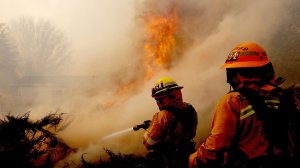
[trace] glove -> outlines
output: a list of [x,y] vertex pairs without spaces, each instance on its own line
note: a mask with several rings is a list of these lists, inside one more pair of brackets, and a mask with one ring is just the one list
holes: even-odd
[[198,151],[197,151],[193,153],[192,153],[189,158],[189,164],[188,168],[196,168],[200,165],[197,164],[200,162],[198,157],[197,154]]
[[197,152],[195,152],[189,156],[189,164],[188,168],[196,168],[197,166],[197,161],[196,160],[197,156]]

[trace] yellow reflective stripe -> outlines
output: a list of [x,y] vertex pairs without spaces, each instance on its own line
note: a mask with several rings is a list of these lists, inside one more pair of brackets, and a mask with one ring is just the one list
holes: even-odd
[[255,112],[252,107],[253,106],[249,105],[248,106],[241,110],[240,115],[240,120],[247,118],[249,116],[254,114]]
[[145,140],[146,138],[146,143],[150,145],[153,145],[157,143],[159,141],[155,141],[150,138],[147,133],[145,134],[144,135]]
[[240,120],[247,118],[249,116],[254,114],[255,112],[256,111],[252,110],[251,111],[247,113],[244,115],[240,116]]
[[280,104],[280,101],[278,100],[265,100],[266,105],[268,103]]
[[279,109],[280,101],[281,100],[265,100],[265,103],[267,106],[269,108],[278,110]]
[[252,109],[252,107],[253,106],[249,105],[248,106],[241,110],[241,114],[245,113],[247,110]]
[[[251,105],[248,105],[248,106],[241,110],[240,115],[240,120],[247,118],[249,116],[254,114],[255,112],[255,111]],[[278,110],[279,109],[280,101],[281,100],[265,100],[265,103],[267,106],[269,108]]]
[[278,110],[279,108],[279,106],[269,105],[267,105],[268,108],[272,108]]

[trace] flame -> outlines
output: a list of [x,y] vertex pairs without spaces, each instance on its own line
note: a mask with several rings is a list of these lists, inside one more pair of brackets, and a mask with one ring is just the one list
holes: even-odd
[[173,52],[176,47],[176,43],[175,34],[177,30],[178,24],[178,19],[177,14],[175,8],[172,8],[169,12],[163,15],[159,14],[153,14],[153,13],[143,16],[146,24],[145,28],[146,32],[146,38],[144,46],[144,54],[143,63],[145,71],[145,79],[147,80],[151,78],[155,74],[154,71],[155,70],[169,67],[171,61]]
[[[159,13],[149,13],[143,16],[145,23],[145,33],[144,54],[142,59],[144,71],[144,81],[148,81],[150,79],[154,76],[156,71],[163,69],[167,69],[169,67],[172,60],[172,56],[175,52],[176,44],[176,40],[175,36],[178,28],[178,19],[176,11],[174,7],[163,14]],[[113,95],[102,102],[97,106],[97,110],[106,110],[116,106],[118,104],[120,104],[128,99],[128,97],[137,92],[140,87],[144,82],[138,78],[140,77],[136,77],[126,82],[121,82]]]
[[68,146],[65,143],[59,142],[58,141],[57,145],[51,148],[50,148],[46,145],[45,144],[41,147],[37,148],[37,151],[39,148],[42,152],[43,151],[47,149],[48,149],[48,151],[41,155],[41,157],[31,161],[34,165],[35,166],[40,167],[46,164],[50,164],[46,162],[52,161],[51,162],[52,164],[56,164],[56,163],[70,155],[72,153],[76,152],[77,150],[78,149],[73,149]]
[[[38,141],[40,142],[34,145],[32,150],[30,151],[33,153],[39,152],[41,154],[39,158],[34,158],[36,159],[31,160],[34,165],[38,167],[40,167],[44,165],[44,164],[48,164],[49,160],[52,164],[54,164],[70,155],[71,153],[76,152],[76,149],[72,148],[65,143],[59,140],[55,141],[54,140],[49,138],[45,138],[41,139],[41,136],[45,133],[41,131],[34,132],[28,131],[26,133],[27,138],[33,141]],[[53,127],[48,127],[47,130],[55,129]]]

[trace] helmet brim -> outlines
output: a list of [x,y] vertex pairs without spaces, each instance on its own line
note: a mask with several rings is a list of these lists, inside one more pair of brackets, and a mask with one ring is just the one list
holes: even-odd
[[263,66],[269,63],[269,61],[265,60],[267,61],[259,61],[261,62],[254,61],[240,62],[226,63],[221,67],[224,68],[243,68],[258,67]]
[[178,89],[182,89],[184,87],[182,86],[172,86],[174,87],[165,88],[156,92],[155,94],[152,94],[152,97],[154,97],[161,93],[162,93],[168,90]]

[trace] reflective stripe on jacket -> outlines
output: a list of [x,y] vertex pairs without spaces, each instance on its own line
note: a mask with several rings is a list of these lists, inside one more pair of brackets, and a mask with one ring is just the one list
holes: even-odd
[[[173,113],[166,110],[162,110],[158,112],[153,116],[152,121],[149,127],[146,131],[144,135],[144,139],[143,142],[146,148],[148,149],[152,149],[161,145],[166,145],[164,144],[173,145],[177,145],[186,141],[186,140],[190,140],[195,137],[196,132],[197,122],[197,115],[196,111],[193,111],[194,114],[192,119],[189,121],[194,122],[193,128],[188,130],[188,132],[184,131],[182,123],[180,122],[179,121]],[[189,105],[186,103],[182,103],[180,106],[184,108],[188,108]]]
[[164,110],[157,112],[153,117],[151,121],[152,121],[149,127],[146,131],[144,135],[144,144],[147,149],[151,149],[154,146],[158,144],[163,142],[165,137],[164,136],[169,128],[169,122],[174,119],[175,116],[171,113],[165,110]]
[[[197,156],[203,163],[207,163],[209,161],[215,161],[219,163],[223,163],[226,162],[227,152],[234,146],[238,148],[238,150],[245,154],[248,159],[252,159],[261,156],[267,155],[268,146],[268,142],[265,137],[261,120],[259,120],[254,109],[249,103],[245,97],[238,92],[230,92],[222,97],[218,103],[215,109],[211,129],[211,134],[202,145],[198,148],[197,152]],[[272,98],[272,99],[265,100],[265,104],[269,107],[267,108],[278,109],[280,101]]]

